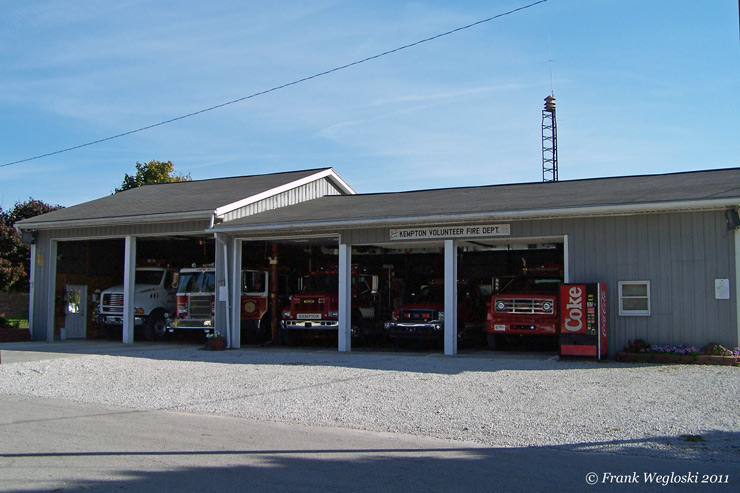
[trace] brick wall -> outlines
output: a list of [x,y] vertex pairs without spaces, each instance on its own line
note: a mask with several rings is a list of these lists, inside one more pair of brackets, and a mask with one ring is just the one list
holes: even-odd
[[28,294],[20,293],[10,293],[0,292],[0,315],[4,315],[7,318],[28,318]]

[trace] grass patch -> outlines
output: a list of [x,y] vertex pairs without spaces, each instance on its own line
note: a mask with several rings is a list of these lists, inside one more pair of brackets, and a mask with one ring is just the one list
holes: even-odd
[[28,329],[29,327],[29,323],[28,319],[18,318],[6,318],[6,321],[10,327],[20,329]]

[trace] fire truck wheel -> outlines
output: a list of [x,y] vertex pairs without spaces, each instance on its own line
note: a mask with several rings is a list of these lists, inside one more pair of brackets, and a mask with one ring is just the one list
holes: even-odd
[[490,350],[499,350],[503,349],[504,343],[502,336],[495,334],[487,333],[487,343]]
[[152,314],[147,321],[144,331],[145,338],[149,341],[160,341],[165,339],[167,335],[167,324],[163,314]]
[[271,339],[272,336],[271,331],[271,317],[269,312],[264,314],[259,323],[257,334],[257,342],[261,343]]

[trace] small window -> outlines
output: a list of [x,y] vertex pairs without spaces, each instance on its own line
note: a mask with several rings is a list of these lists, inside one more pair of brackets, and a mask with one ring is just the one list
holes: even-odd
[[651,314],[650,303],[650,281],[621,281],[618,283],[619,289],[619,316],[648,316]]

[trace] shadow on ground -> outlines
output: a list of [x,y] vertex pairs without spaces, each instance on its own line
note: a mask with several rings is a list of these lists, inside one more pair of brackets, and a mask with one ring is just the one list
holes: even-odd
[[[689,459],[668,459],[640,456],[673,437],[658,437],[629,441],[634,455],[577,452],[595,445],[624,445],[622,441],[559,447],[503,448],[439,448],[353,449],[349,448],[290,450],[219,450],[209,449],[206,438],[202,449],[175,451],[62,451],[39,453],[11,453],[0,455],[4,463],[6,480],[0,484],[0,490],[7,488],[17,491],[207,491],[444,491],[578,491],[595,486],[594,491],[624,491],[628,484],[640,484],[640,490],[670,486],[672,491],[710,491],[736,491],[740,477],[740,457],[724,455],[700,462]],[[702,435],[675,438],[684,441],[687,448],[697,447],[704,448],[717,441],[740,443],[740,434],[714,431]],[[44,466],[44,474],[35,475],[36,479],[13,479],[16,471],[20,471],[32,463]],[[100,464],[113,457],[121,466],[108,470]],[[101,479],[84,479],[77,475],[100,475]]]
[[205,351],[202,345],[178,342],[138,342],[126,345],[109,341],[73,341],[67,340],[50,343],[34,342],[0,344],[0,363],[7,363],[97,355],[145,358],[156,360],[193,361],[233,364],[332,366],[351,368],[416,372],[422,373],[455,374],[468,371],[533,370],[558,370],[576,368],[598,368],[607,365],[625,365],[612,362],[597,362],[589,359],[560,361],[556,352],[548,351],[496,351],[472,349],[463,349],[455,356],[446,356],[440,351],[419,349],[411,351],[403,351],[374,348],[340,353],[335,348],[322,346],[292,347],[263,345],[218,351]]

